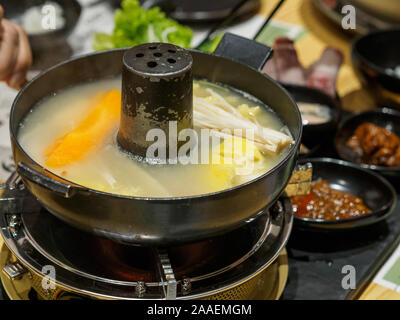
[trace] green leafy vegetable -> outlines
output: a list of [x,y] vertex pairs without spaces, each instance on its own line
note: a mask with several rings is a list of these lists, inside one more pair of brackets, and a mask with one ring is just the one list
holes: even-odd
[[165,15],[157,6],[148,10],[141,8],[137,0],[123,0],[121,5],[122,9],[117,9],[115,13],[115,26],[112,34],[98,33],[94,35],[93,44],[93,50],[104,50],[114,48],[135,46],[143,43],[152,42],[168,42],[184,48],[189,48],[193,34],[192,30],[165,16]]

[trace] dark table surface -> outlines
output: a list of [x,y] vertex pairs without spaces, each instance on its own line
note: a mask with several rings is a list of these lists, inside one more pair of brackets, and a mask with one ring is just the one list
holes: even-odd
[[356,273],[356,286],[362,285],[362,279],[366,277],[371,267],[382,253],[397,237],[400,233],[400,202],[393,213],[387,220],[359,231],[351,231],[347,233],[327,234],[305,234],[301,232],[293,231],[287,247],[289,259],[289,275],[287,284],[281,299],[345,299],[349,291],[342,288],[342,279],[346,274],[342,274],[342,268],[346,265],[354,266]]
[[0,282],[0,300],[9,300],[5,292],[4,291],[3,287]]

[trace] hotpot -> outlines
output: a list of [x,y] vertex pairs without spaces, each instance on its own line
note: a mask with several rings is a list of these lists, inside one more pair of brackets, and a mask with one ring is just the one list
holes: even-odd
[[74,183],[52,173],[34,161],[18,142],[18,132],[20,123],[38,101],[63,89],[85,82],[118,76],[121,72],[123,56],[127,49],[118,49],[95,53],[75,58],[59,64],[38,75],[21,90],[13,103],[10,116],[10,133],[15,164],[18,172],[26,186],[45,208],[57,217],[75,227],[122,243],[164,246],[203,239],[221,234],[242,226],[263,214],[282,195],[296,164],[302,130],[302,125],[300,113],[294,100],[279,84],[260,71],[267,59],[272,54],[272,49],[250,40],[227,33],[214,54],[190,50],[193,60],[193,74],[195,78],[203,78],[228,85],[253,95],[275,111],[291,132],[294,141],[287,155],[272,169],[256,179],[236,187],[218,192],[196,196],[165,198],[129,197],[97,191]]

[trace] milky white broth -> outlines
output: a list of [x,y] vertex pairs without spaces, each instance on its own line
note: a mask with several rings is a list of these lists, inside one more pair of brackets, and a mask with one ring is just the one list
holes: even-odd
[[[77,163],[60,168],[47,168],[52,172],[78,184],[94,189],[112,193],[134,196],[157,197],[184,196],[205,194],[232,187],[243,182],[243,180],[237,179],[224,186],[215,185],[210,178],[210,165],[150,165],[137,162],[124,152],[119,149],[116,143],[117,126],[112,133],[96,151]],[[51,145],[58,136],[74,129],[91,111],[88,107],[89,102],[96,93],[113,89],[121,90],[121,78],[78,85],[61,91],[39,102],[29,113],[21,123],[18,134],[18,140],[25,151],[37,162],[45,167],[44,151]],[[243,103],[253,106],[260,105],[256,100],[249,99],[232,90],[212,84],[212,88],[220,94],[229,97],[229,102],[236,107]],[[262,108],[264,110],[256,117],[260,124],[273,129],[280,130],[284,125],[273,112]],[[263,164],[263,170],[259,171],[257,175],[265,173],[277,164],[287,153],[287,149],[282,151],[279,155],[271,154],[266,155]],[[205,81],[199,81],[200,87],[194,94],[201,96],[208,85]]]

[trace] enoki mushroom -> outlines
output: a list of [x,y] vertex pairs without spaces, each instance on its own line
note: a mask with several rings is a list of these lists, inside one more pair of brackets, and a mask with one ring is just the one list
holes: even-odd
[[[263,151],[267,151],[277,153],[283,148],[292,143],[293,139],[289,135],[279,131],[264,127],[258,123],[257,119],[253,117],[248,118],[243,115],[223,97],[208,87],[207,91],[211,94],[207,97],[194,97],[193,113],[194,123],[194,127],[210,129],[212,133],[218,136],[226,138],[232,136],[238,136],[243,137],[253,142]],[[246,134],[246,128],[252,131],[251,135]],[[243,129],[241,130],[226,130],[228,129]]]

